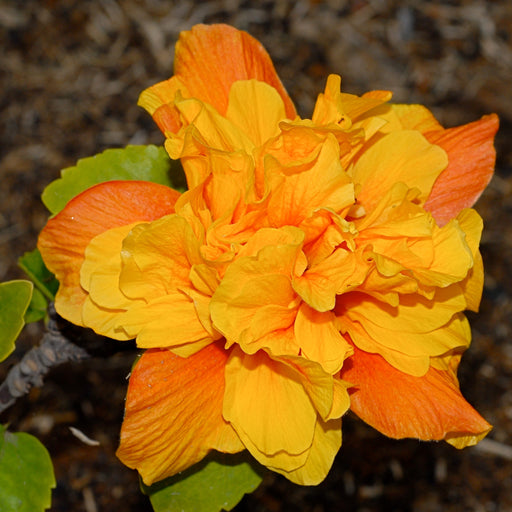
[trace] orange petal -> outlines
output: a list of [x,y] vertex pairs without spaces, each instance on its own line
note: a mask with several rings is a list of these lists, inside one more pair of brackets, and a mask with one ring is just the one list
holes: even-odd
[[409,437],[425,440],[447,440],[458,448],[475,444],[488,433],[491,427],[464,398],[449,372],[432,368],[422,377],[414,377],[395,369],[379,355],[365,352],[354,346],[354,356],[346,362],[341,374],[342,378],[355,386],[351,396],[351,409],[363,420],[387,436],[397,439]]
[[456,217],[463,208],[471,207],[479,197],[489,182],[493,173],[495,161],[495,150],[493,144],[493,140],[498,128],[499,122],[497,115],[493,114],[484,117],[480,120],[458,127],[445,130],[426,133],[425,137],[432,143],[438,145],[444,149],[448,155],[449,165],[438,177],[424,206],[426,210],[431,212],[438,223],[442,225],[452,218]]
[[38,247],[47,266],[56,276],[60,283],[55,302],[58,313],[75,324],[82,325],[81,310],[87,294],[80,285],[80,269],[83,262],[85,249],[91,240],[99,234],[112,228],[129,224],[138,221],[148,221],[161,217],[174,211],[174,205],[180,194],[171,188],[150,182],[132,181],[112,181],[99,184],[88,189],[71,200],[60,213],[48,221],[39,238]]
[[229,354],[216,344],[211,344],[189,358],[182,358],[166,350],[147,350],[135,367],[130,378],[126,404],[125,416],[121,431],[121,440],[117,455],[127,466],[138,470],[145,484],[149,485],[186,469],[203,458],[212,449],[228,453],[236,453],[244,448],[231,426],[222,419],[222,406],[224,394],[224,368]]
[[175,73],[186,86],[191,96],[207,102],[216,108],[222,115],[227,111],[229,92],[234,81],[254,79],[268,83],[277,90],[284,102],[287,116],[293,120],[296,116],[295,107],[285,90],[276,72],[269,55],[260,43],[246,32],[240,31],[228,25],[219,24],[210,26],[204,25],[197,25],[189,31],[181,33],[180,38],[176,46]]

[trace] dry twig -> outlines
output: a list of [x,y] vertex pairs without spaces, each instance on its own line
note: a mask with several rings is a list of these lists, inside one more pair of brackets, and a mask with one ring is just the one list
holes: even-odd
[[57,321],[58,317],[52,303],[49,309],[49,320],[46,332],[40,345],[27,352],[19,363],[12,367],[5,380],[0,386],[0,413],[14,404],[17,398],[27,394],[33,386],[39,387],[43,386],[43,379],[51,368],[69,361],[78,361],[91,357],[85,349],[78,346],[65,337],[60,330]]

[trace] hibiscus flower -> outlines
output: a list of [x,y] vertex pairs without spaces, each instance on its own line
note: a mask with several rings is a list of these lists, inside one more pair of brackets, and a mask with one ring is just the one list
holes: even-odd
[[182,194],[154,182],[104,182],[78,195],[45,226],[38,245],[48,267],[60,281],[55,308],[65,319],[117,340],[136,338],[138,347],[146,349],[131,374],[118,456],[149,484],[175,474],[201,460],[211,450],[233,453],[246,449],[262,464],[300,484],[317,484],[324,479],[341,444],[341,417],[350,409],[372,426],[392,438],[444,439],[459,448],[478,442],[492,427],[463,399],[456,377],[460,357],[470,344],[470,329],[463,310],[477,310],[483,286],[483,269],[478,247],[483,222],[471,207],[492,177],[495,155],[492,142],[499,122],[494,114],[458,128],[444,129],[425,107],[389,104],[391,93],[376,90],[360,97],[340,92],[340,77],[331,75],[310,119],[299,118],[263,47],[246,33],[225,25],[197,26],[182,34],[177,44],[174,76],[143,91],[140,100],[165,134],[165,146],[171,158],[181,160],[189,188]]

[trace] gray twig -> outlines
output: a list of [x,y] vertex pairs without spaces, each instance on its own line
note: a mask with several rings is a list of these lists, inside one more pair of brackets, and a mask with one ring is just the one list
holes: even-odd
[[33,386],[42,387],[43,379],[51,368],[69,361],[79,361],[90,357],[89,353],[83,348],[75,344],[62,334],[57,322],[58,318],[52,303],[49,310],[49,321],[47,327],[47,331],[44,335],[40,345],[29,350],[24,356],[21,361],[11,368],[5,380],[0,386],[0,413],[12,405],[16,399],[28,393]]

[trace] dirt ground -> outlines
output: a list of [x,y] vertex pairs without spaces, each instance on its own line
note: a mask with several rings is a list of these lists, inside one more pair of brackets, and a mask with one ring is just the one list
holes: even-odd
[[[349,415],[344,423],[344,444],[326,481],[318,487],[300,488],[273,474],[265,479],[261,487],[237,506],[236,511],[321,511],[512,512],[512,343],[511,339],[512,279],[509,269],[512,258],[512,4],[509,0],[428,2],[313,0],[242,1],[86,0],[0,0],[0,281],[22,276],[15,263],[18,256],[35,247],[36,237],[48,218],[39,197],[45,185],[59,176],[59,170],[107,148],[131,144],[162,143],[162,135],[136,103],[140,90],[172,74],[173,45],[180,31],[199,23],[227,22],[256,36],[267,47],[287,88],[303,116],[308,116],[329,72],[340,74],[344,91],[359,94],[371,89],[392,89],[395,102],[420,102],[430,107],[445,126],[456,126],[494,111],[500,115],[501,128],[497,138],[498,159],[495,177],[476,207],[486,221],[482,249],[486,270],[485,290],[480,314],[471,316],[474,340],[461,365],[459,376],[465,395],[494,426],[487,443],[460,452],[445,444],[388,440]],[[0,418],[13,429],[35,433],[51,452],[58,481],[51,510],[64,512],[151,511],[148,500],[139,492],[136,474],[115,459],[127,376],[134,354],[120,354],[54,369],[43,387],[17,403]],[[23,333],[15,358],[41,338],[42,325],[30,325]],[[70,433],[70,425],[101,442],[99,447],[86,446]],[[8,368],[11,360],[0,367],[0,380]]]

